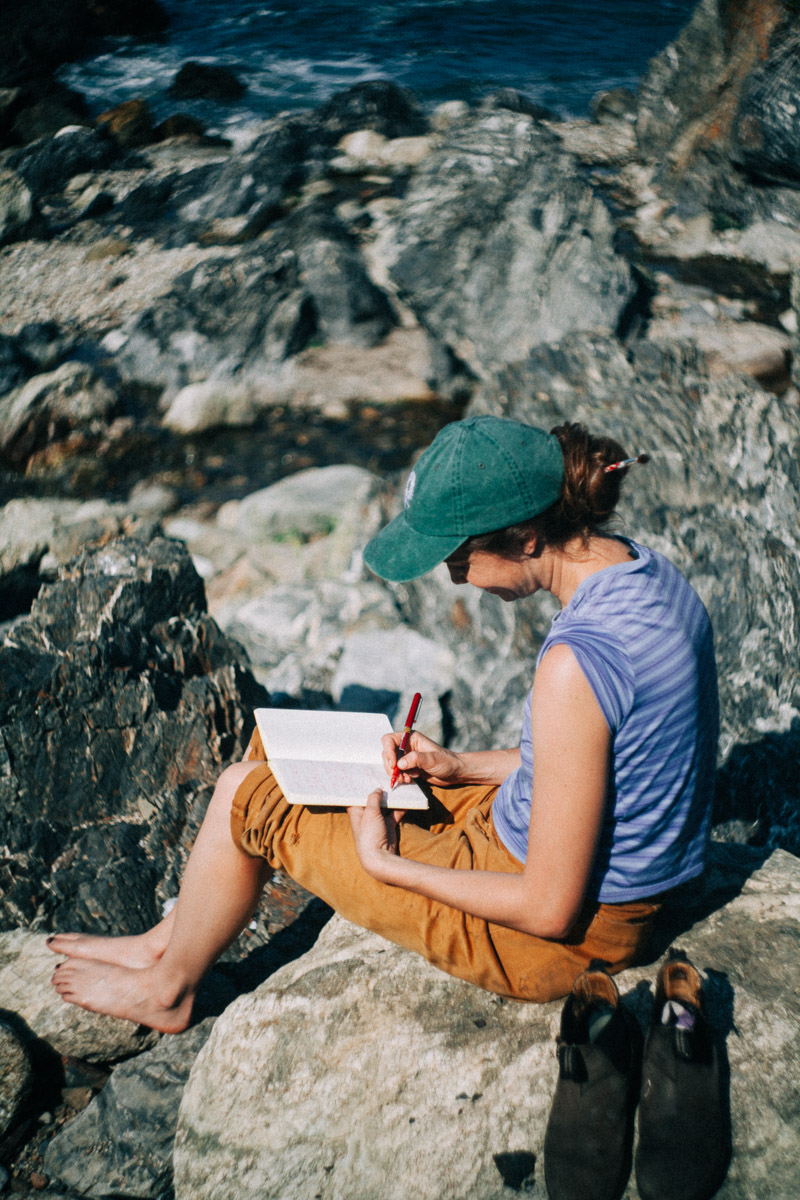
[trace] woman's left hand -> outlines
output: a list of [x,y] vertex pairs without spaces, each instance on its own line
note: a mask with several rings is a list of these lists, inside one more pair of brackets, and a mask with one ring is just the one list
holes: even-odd
[[404,813],[396,810],[382,808],[380,802],[383,794],[379,789],[370,793],[365,807],[350,807],[348,810],[357,854],[364,869],[375,878],[381,878],[381,864],[385,861],[386,855],[398,855],[398,835],[397,826]]

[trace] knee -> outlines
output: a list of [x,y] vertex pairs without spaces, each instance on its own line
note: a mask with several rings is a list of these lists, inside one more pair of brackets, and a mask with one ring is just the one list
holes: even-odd
[[239,787],[249,774],[261,764],[257,762],[237,762],[225,768],[218,778],[208,809],[228,821],[232,802]]

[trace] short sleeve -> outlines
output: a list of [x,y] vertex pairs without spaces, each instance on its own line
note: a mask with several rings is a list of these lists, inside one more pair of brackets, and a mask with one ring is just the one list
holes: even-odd
[[617,638],[589,623],[571,622],[567,627],[552,629],[542,648],[540,660],[554,644],[567,645],[573,652],[596,698],[612,734],[618,730],[630,712],[634,701],[634,679],[632,665],[629,656]]

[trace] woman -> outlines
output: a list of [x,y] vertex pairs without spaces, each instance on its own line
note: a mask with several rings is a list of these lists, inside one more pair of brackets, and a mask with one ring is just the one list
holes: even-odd
[[606,531],[619,495],[626,451],[612,439],[591,437],[578,425],[562,425],[550,433],[501,418],[477,416],[443,428],[409,476],[402,513],[369,544],[364,557],[374,572],[387,579],[408,581],[445,562],[454,583],[475,585],[511,603],[545,589],[561,604],[540,654],[517,749],[457,754],[414,732],[409,751],[397,761],[398,733],[384,738],[384,766],[430,786],[431,810],[398,821],[379,807],[380,793],[372,793],[366,806],[346,813],[286,805],[255,736],[246,759],[223,772],[189,860],[178,903],[168,917],[145,935],[112,939],[63,933],[49,940],[53,951],[69,956],[54,972],[54,985],[65,1000],[171,1032],[186,1028],[200,977],[247,923],[271,870],[279,867],[350,919],[424,955],[443,970],[501,994],[540,1002],[565,995],[592,958],[602,958],[617,972],[640,956],[664,893],[703,871],[716,754],[718,714],[712,635],[705,608],[683,577],[661,556]]

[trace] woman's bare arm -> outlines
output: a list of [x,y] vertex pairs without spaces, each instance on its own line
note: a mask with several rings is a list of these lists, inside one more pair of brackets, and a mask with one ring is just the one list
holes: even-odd
[[528,858],[523,874],[455,870],[423,864],[396,855],[392,825],[387,826],[375,792],[367,808],[350,810],[358,854],[365,869],[378,880],[419,893],[486,920],[543,937],[560,938],[567,934],[581,907],[597,843],[606,796],[610,733],[597,701],[570,648],[556,645],[543,658],[536,675],[533,692],[532,719],[534,777]]

